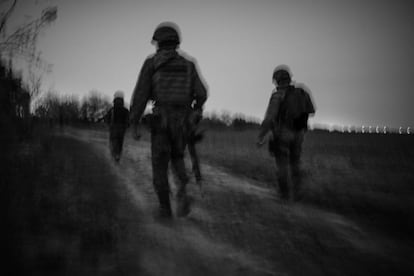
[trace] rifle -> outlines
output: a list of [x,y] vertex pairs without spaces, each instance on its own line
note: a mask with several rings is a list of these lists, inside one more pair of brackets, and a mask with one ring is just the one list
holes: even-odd
[[188,139],[188,143],[187,145],[191,160],[192,164],[192,170],[195,176],[196,182],[199,187],[200,191],[201,197],[204,197],[204,193],[202,185],[202,178],[199,164],[199,160],[195,145],[201,141],[204,137],[204,131],[198,131],[194,130],[190,132]]

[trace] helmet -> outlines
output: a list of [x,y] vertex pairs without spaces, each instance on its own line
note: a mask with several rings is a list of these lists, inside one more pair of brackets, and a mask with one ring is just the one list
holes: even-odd
[[124,98],[124,94],[123,91],[119,90],[115,92],[114,95],[114,100],[118,98],[122,99]]
[[157,26],[157,27],[153,35],[152,40],[157,42],[158,43],[170,42],[178,44],[180,44],[180,39],[179,30],[178,26],[174,23],[170,22],[164,22]]
[[290,71],[288,67],[282,65],[275,68],[272,78],[279,84],[282,83],[290,83],[291,81],[291,74],[288,72]]

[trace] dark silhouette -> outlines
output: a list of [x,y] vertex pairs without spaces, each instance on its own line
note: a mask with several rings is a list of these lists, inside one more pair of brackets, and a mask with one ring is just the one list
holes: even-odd
[[202,177],[199,162],[199,158],[196,149],[196,144],[200,142],[204,137],[204,132],[198,130],[198,126],[202,117],[198,115],[193,113],[193,115],[197,115],[196,116],[194,119],[190,120],[188,137],[187,144],[192,164],[192,170],[195,176],[197,182],[200,186],[201,189],[201,183]]
[[261,126],[257,144],[260,146],[264,144],[266,134],[271,130],[273,135],[269,142],[269,150],[275,157],[278,168],[278,181],[280,193],[283,199],[289,199],[289,174],[292,177],[293,191],[295,199],[300,199],[301,178],[300,161],[304,135],[307,129],[307,123],[309,114],[313,114],[315,112],[313,104],[309,94],[302,88],[293,86],[292,84],[290,71],[287,66],[279,66],[275,69],[272,77],[276,87],[271,96],[269,104],[267,108],[266,114]]
[[124,106],[123,91],[117,91],[114,95],[113,106],[106,114],[103,119],[109,126],[109,135],[110,151],[112,156],[116,162],[119,162],[121,157],[125,132],[129,125],[129,111]]
[[188,181],[184,161],[184,151],[188,141],[190,126],[195,124],[195,121],[201,118],[203,105],[207,98],[207,91],[199,76],[194,61],[181,52],[177,50],[180,43],[179,27],[173,23],[162,23],[156,29],[152,39],[157,48],[156,53],[146,59],[141,70],[131,101],[131,122],[137,126],[148,101],[153,101],[154,107],[152,111],[153,117],[151,124],[151,141],[153,177],[153,184],[159,200],[161,217],[171,217],[172,213],[169,198],[170,191],[168,181],[168,166],[170,159],[175,173],[179,180],[176,197],[177,201],[176,216],[186,216],[190,211],[189,201],[186,191],[186,185]]
[[30,124],[30,105],[31,99],[30,94],[25,88],[20,75],[13,72],[12,67],[7,68],[1,60],[0,62],[0,134],[1,132],[0,139],[6,139],[6,137],[11,138],[15,136],[21,139],[27,138],[31,135]]

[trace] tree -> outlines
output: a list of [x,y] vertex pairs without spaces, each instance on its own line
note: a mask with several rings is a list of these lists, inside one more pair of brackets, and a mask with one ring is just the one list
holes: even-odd
[[0,58],[9,57],[11,61],[16,58],[22,59],[27,65],[28,80],[24,85],[25,89],[29,92],[31,101],[35,99],[41,92],[42,71],[49,72],[51,71],[51,65],[45,62],[41,57],[41,53],[36,48],[37,41],[40,31],[49,24],[56,20],[57,16],[57,7],[52,7],[50,6],[44,9],[38,18],[22,24],[15,29],[8,33],[6,29],[7,24],[13,13],[19,0],[6,1],[8,0],[0,0],[0,4],[8,7],[4,12],[0,14]]
[[[21,25],[9,34],[6,31],[6,25],[14,10],[18,1],[17,0],[13,0],[6,12],[0,15],[0,52],[1,56],[5,56],[20,57],[26,60],[30,64],[48,71],[50,70],[50,65],[46,64],[40,57],[40,53],[36,48],[36,43],[41,30],[52,22],[57,19],[57,7],[48,7],[43,10],[40,17]],[[1,1],[4,3],[10,1]]]
[[109,98],[102,95],[99,91],[95,90],[91,90],[87,96],[83,99],[82,104],[80,110],[82,120],[91,122],[95,122],[103,116],[109,109],[111,105]]
[[37,106],[35,109],[35,115],[41,119],[47,119],[51,121],[57,121],[59,117],[60,104],[60,100],[56,92],[50,91],[49,91],[38,101]]
[[27,86],[27,90],[29,91],[31,99],[33,100],[38,96],[39,96],[41,92],[42,78],[42,74],[37,74],[31,70],[29,72]]
[[65,124],[77,122],[80,118],[79,117],[80,104],[78,98],[75,96],[62,96],[61,99],[60,104],[61,108],[62,116],[63,119]]

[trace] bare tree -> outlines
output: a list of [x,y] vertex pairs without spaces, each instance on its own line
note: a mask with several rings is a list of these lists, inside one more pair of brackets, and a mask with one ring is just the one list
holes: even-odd
[[42,78],[42,74],[40,73],[36,73],[32,70],[30,70],[28,74],[27,89],[29,93],[32,100],[35,100],[41,93]]
[[80,110],[81,115],[83,120],[86,120],[90,122],[95,122],[99,119],[104,115],[106,111],[108,111],[111,106],[111,104],[109,98],[103,95],[103,94],[96,90],[91,90],[87,96],[83,99],[82,104]]
[[[17,0],[14,0],[9,8],[2,16],[0,20],[0,34],[3,33],[5,28],[6,24],[7,21],[14,9],[17,3]],[[4,0],[0,2],[0,3],[5,2]]]
[[20,57],[27,61],[29,64],[50,72],[50,66],[41,59],[40,53],[36,48],[36,43],[41,30],[52,22],[57,18],[57,7],[48,7],[42,11],[42,13],[40,17],[29,22],[22,24],[9,34],[6,31],[6,25],[14,10],[18,1],[17,0],[13,0],[10,6],[5,13],[1,14],[0,23],[0,54],[3,56],[15,56]]
[[80,108],[80,104],[78,99],[76,96],[72,95],[73,96],[62,96],[60,105],[61,105],[62,114],[64,121],[65,124],[69,123],[73,123],[79,120],[80,119],[79,114]]

